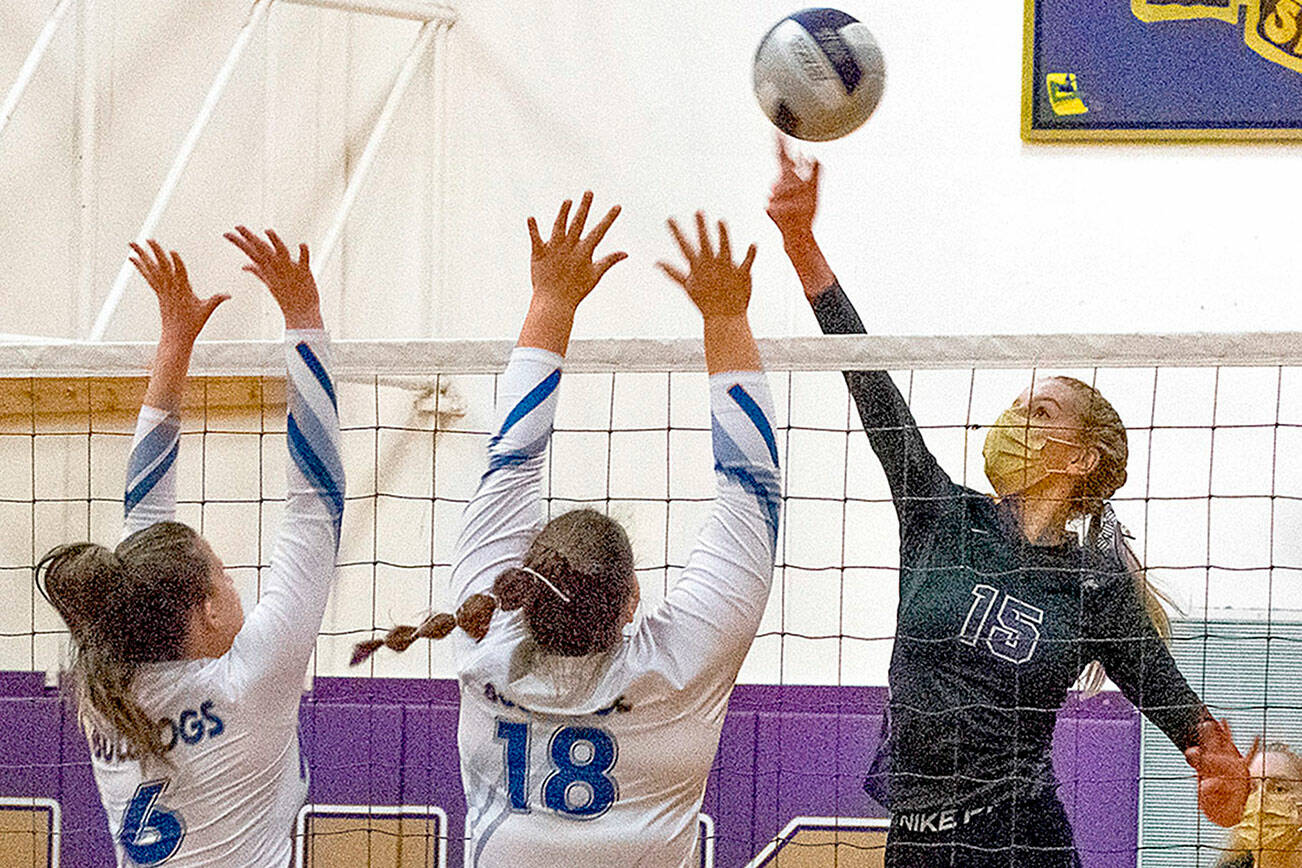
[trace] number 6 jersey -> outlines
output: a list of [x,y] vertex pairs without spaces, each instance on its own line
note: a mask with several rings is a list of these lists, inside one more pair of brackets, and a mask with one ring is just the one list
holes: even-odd
[[[521,611],[495,613],[487,637],[478,643],[456,632],[461,701],[458,737],[467,809],[466,866],[564,865],[568,868],[617,865],[688,866],[696,856],[697,819],[732,686],[758,626],[769,595],[779,510],[779,484],[770,397],[763,372],[732,372],[709,378],[717,488],[713,508],[683,573],[662,602],[612,651],[576,658],[543,654],[531,639]],[[516,348],[499,387],[499,423],[489,449],[489,467],[466,511],[452,578],[457,606],[473,593],[487,592],[502,570],[519,564],[541,524],[540,476],[554,416],[562,357],[540,349]]]
[[[229,651],[220,658],[143,664],[131,687],[140,705],[159,722],[169,762],[137,758],[113,732],[92,718],[85,721],[94,772],[121,866],[221,866],[225,868],[281,868],[290,864],[292,823],[307,794],[307,770],[300,760],[297,728],[302,682],[332,584],[343,505],[343,471],[339,456],[339,428],[333,386],[329,376],[326,333],[317,329],[286,332],[288,373],[288,490],[284,514],[258,604],[249,612]],[[124,535],[172,517],[175,511],[175,465],[180,439],[180,418],[145,405],[141,411],[128,467]]]

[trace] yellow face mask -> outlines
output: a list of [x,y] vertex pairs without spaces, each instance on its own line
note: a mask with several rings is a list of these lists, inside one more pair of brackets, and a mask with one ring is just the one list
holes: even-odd
[[1271,851],[1291,854],[1302,852],[1302,828],[1299,824],[1299,806],[1295,796],[1287,792],[1263,792],[1263,786],[1259,785],[1249,798],[1241,821],[1233,829],[1230,848],[1236,851],[1261,851],[1264,859]]
[[1063,472],[1063,468],[1050,468],[1045,465],[1042,452],[1049,441],[1075,446],[1079,444],[1050,436],[1047,428],[1040,426],[1031,426],[1027,409],[1014,406],[1004,411],[988,432],[983,448],[985,471],[997,495],[1002,496],[1026,490],[1051,474]]

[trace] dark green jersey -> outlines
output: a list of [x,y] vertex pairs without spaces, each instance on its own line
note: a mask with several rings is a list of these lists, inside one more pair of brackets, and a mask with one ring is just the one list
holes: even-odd
[[[1085,665],[1097,658],[1125,695],[1182,750],[1197,742],[1197,724],[1207,715],[1201,702],[1186,683],[1148,617],[1136,584],[1118,558],[1072,542],[1054,546],[1030,545],[1021,533],[1014,500],[1000,501],[952,482],[928,450],[901,394],[885,371],[844,373],[866,432],[888,480],[900,525],[900,595],[895,643],[890,666],[890,726],[884,752],[892,810],[920,810],[943,805],[992,803],[1012,797],[1032,798],[1054,784],[1050,747],[1057,713]],[[815,313],[825,333],[863,333],[862,323],[841,288],[834,284],[815,302]]]

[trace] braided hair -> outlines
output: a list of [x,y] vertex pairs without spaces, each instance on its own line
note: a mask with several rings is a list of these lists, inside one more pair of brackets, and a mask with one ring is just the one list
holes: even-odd
[[470,595],[455,613],[433,613],[416,626],[401,625],[391,628],[385,636],[356,644],[350,665],[360,665],[383,646],[401,654],[418,639],[440,640],[459,627],[478,642],[487,634],[495,610],[521,611],[534,640],[545,653],[575,657],[607,650],[621,641],[623,617],[636,588],[633,555],[626,532],[618,522],[593,509],[578,509],[561,514],[547,523],[530,544],[521,566],[509,568],[496,577],[491,593]]

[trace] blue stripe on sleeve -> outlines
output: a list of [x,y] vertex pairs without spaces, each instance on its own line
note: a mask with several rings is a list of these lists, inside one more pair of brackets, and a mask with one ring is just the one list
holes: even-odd
[[173,419],[166,419],[155,426],[134,446],[128,459],[127,478],[129,484],[160,458],[175,442],[179,436],[180,424]]
[[296,346],[297,352],[329,398],[336,411],[338,406],[336,394],[331,379],[324,367],[307,342],[299,342]]
[[544,401],[557,389],[562,371],[558,368],[529,392],[520,401],[511,411],[506,418],[498,434],[498,438],[504,436],[513,426]]
[[345,474],[337,448],[333,447],[336,438],[327,432],[326,428],[305,402],[298,400],[290,411],[300,434],[304,441],[311,444],[318,444],[318,457],[329,478],[338,481],[345,479]]
[[729,395],[737,403],[753,422],[767,445],[774,465],[778,465],[778,458],[775,437],[768,420],[763,411],[753,399],[740,384],[735,384],[727,390]]
[[723,427],[717,418],[712,413],[712,448],[717,466],[747,466],[754,463],[745,454]]
[[318,490],[335,520],[337,537],[344,506],[342,490],[300,429],[292,413],[287,418],[287,434],[291,455],[296,465],[306,478],[312,482]]
[[[749,469],[744,467],[716,465],[716,470],[735,480],[744,490],[755,496],[764,512],[764,516],[771,545],[776,547],[777,535],[780,512],[780,498],[776,481],[772,480],[764,481]],[[771,475],[761,471],[761,476]]]
[[149,494],[160,480],[173,465],[179,452],[179,439],[173,445],[169,451],[150,473],[134,487],[126,491],[124,497],[124,514],[129,515]]

